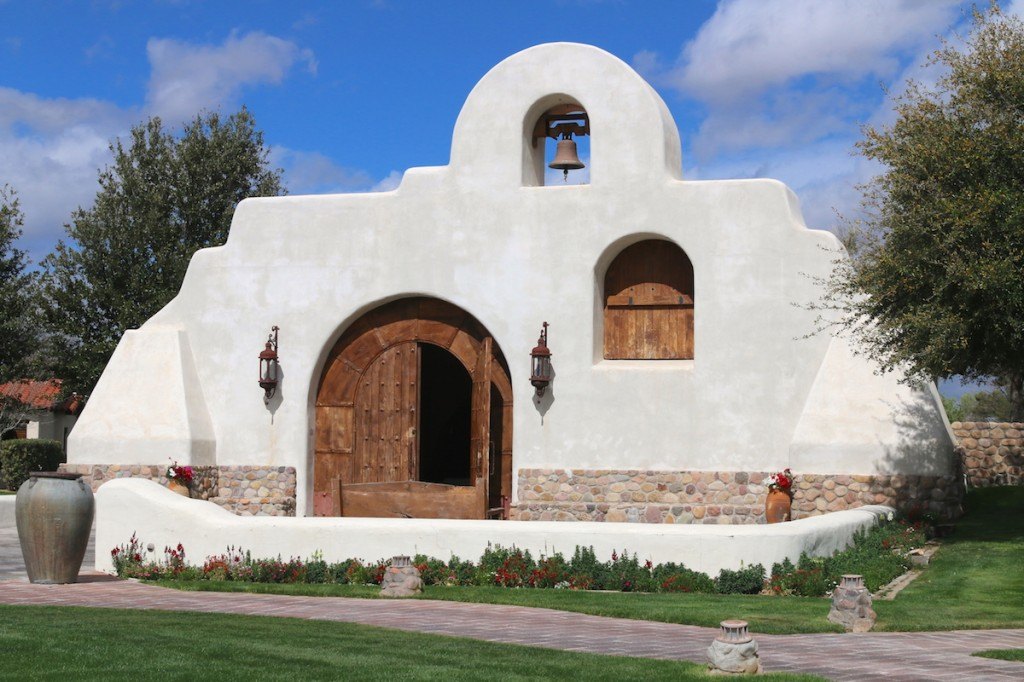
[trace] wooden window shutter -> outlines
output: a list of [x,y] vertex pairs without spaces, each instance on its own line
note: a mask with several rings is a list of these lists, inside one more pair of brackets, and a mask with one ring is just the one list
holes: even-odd
[[682,249],[674,243],[663,240],[646,240],[627,247],[610,264],[604,279],[604,359],[692,359],[694,354],[694,280],[692,264]]

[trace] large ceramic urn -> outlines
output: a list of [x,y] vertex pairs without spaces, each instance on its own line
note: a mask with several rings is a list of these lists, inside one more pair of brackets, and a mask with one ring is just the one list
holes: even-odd
[[29,580],[34,583],[55,584],[76,582],[79,570],[83,561],[92,527],[95,505],[91,488],[81,480],[82,475],[56,472],[34,472],[18,490],[15,507],[17,529]]

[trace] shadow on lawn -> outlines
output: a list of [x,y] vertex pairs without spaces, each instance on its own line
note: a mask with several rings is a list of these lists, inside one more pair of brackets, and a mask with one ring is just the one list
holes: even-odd
[[969,490],[965,502],[966,513],[956,524],[955,530],[945,541],[946,545],[967,542],[1017,542],[1024,541],[1024,487],[1008,487],[977,488]]

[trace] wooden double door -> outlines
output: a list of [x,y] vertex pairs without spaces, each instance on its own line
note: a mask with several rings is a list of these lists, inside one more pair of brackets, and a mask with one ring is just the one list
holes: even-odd
[[486,329],[465,311],[437,299],[419,297],[396,301],[369,312],[350,326],[332,350],[319,383],[315,410],[314,511],[315,515],[432,518],[474,518],[503,517],[511,491],[512,399],[507,365]]

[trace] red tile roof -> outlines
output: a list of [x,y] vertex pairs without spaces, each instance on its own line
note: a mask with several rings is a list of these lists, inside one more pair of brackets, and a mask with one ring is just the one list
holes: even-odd
[[42,381],[30,380],[14,381],[0,384],[0,396],[13,398],[34,408],[52,411],[62,411],[72,414],[78,413],[83,405],[83,400],[77,393],[73,393],[64,400],[59,400],[61,393],[61,381],[56,379]]

